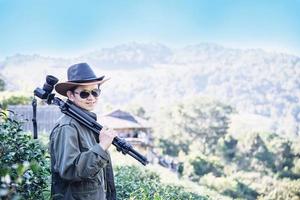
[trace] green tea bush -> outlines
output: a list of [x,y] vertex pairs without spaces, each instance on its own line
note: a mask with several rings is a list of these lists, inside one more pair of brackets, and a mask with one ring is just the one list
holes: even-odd
[[142,170],[137,167],[133,166],[120,166],[115,169],[115,178],[117,193],[117,199],[127,200],[125,199],[134,200],[182,200],[180,199],[189,200],[198,200],[209,199],[206,197],[202,196],[192,193],[186,192],[182,187],[165,185],[162,184],[158,175],[157,174],[146,170]]
[[8,118],[1,112],[0,141],[0,178],[1,176],[0,184],[0,199],[11,199],[15,198],[20,199],[45,199],[47,191],[45,191],[48,186],[50,174],[49,165],[49,159],[46,155],[46,149],[40,144],[38,142],[31,139],[30,135],[22,131],[20,122]]

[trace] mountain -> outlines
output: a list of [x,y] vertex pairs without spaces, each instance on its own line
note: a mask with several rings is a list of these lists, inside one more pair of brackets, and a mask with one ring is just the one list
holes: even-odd
[[165,46],[160,44],[148,44],[130,43],[125,45],[126,44],[116,46],[112,48],[106,48],[99,51],[96,51],[86,55],[81,56],[76,60],[85,60],[89,63],[94,66],[99,66],[105,69],[114,69],[118,68],[122,69],[126,68],[127,69],[133,69],[138,68],[151,67],[157,63],[168,63],[169,58],[172,56],[172,50]]
[[37,86],[42,86],[48,73],[54,75],[61,80],[65,80],[67,67],[76,62],[87,62],[94,66],[96,73],[100,75],[104,74],[112,79],[105,84],[103,92],[103,102],[107,102],[113,105],[136,104],[142,105],[148,110],[156,110],[161,106],[168,105],[175,100],[184,100],[185,96],[204,95],[211,96],[224,103],[232,105],[241,113],[249,113],[272,120],[272,130],[279,132],[299,135],[300,109],[299,101],[300,95],[299,89],[300,85],[300,57],[281,53],[267,52],[261,49],[251,49],[245,50],[229,48],[214,44],[204,44],[192,45],[177,49],[160,44],[150,44],[130,43],[100,50],[73,59],[44,57],[37,55],[17,55],[6,58],[0,65],[1,73],[8,84],[8,89],[32,91]]

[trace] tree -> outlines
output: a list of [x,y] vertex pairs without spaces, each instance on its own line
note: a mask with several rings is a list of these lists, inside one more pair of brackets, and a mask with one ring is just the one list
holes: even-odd
[[273,174],[271,173],[274,172],[275,167],[274,163],[275,157],[274,153],[270,151],[265,141],[259,133],[254,133],[243,139],[245,140],[240,142],[245,144],[239,148],[241,153],[238,157],[237,159],[240,170],[241,169],[253,170],[269,174]]
[[[205,97],[197,96],[175,104],[161,111],[154,119],[158,120],[154,128],[155,133],[162,143],[170,145],[170,142],[179,147],[179,149],[174,149],[173,156],[177,154],[181,150],[187,154],[190,150],[190,146],[195,142],[200,142],[202,145],[197,145],[195,151],[202,152],[206,155],[210,153],[215,153],[217,145],[219,139],[223,137],[227,132],[229,121],[229,115],[232,111],[231,107]],[[165,140],[169,140],[169,143],[166,143]],[[165,148],[170,149],[169,147],[165,146]]]
[[230,135],[226,135],[225,137],[220,139],[218,143],[218,151],[219,151],[221,156],[223,157],[226,162],[231,162],[235,156],[237,151],[237,148],[238,140],[237,140]]

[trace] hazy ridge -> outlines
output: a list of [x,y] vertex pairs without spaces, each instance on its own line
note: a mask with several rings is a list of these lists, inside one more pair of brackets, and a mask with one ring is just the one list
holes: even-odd
[[299,136],[300,107],[299,103],[300,93],[299,89],[300,83],[300,57],[279,53],[266,52],[260,49],[252,49],[246,50],[227,48],[213,44],[199,44],[176,49],[160,44],[151,44],[129,43],[99,50],[76,58],[54,58],[37,55],[15,55],[7,58],[0,63],[0,69],[9,90],[21,90],[32,91],[36,86],[40,86],[44,82],[46,74],[53,74],[62,80],[66,79],[66,68],[70,65],[77,62],[87,62],[91,64],[99,75],[104,74],[112,79],[106,85],[103,96],[103,101],[119,105],[131,103],[139,103],[149,110],[157,109],[162,106],[176,100],[182,100],[186,97],[196,95],[208,95],[233,106],[240,112],[260,115],[272,120],[272,129],[282,133],[289,132]]

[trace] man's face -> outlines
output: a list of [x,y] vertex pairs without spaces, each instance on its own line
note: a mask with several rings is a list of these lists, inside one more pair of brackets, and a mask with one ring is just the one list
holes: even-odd
[[100,92],[98,90],[98,85],[96,84],[94,85],[82,86],[78,86],[74,91],[73,93],[70,91],[67,92],[67,95],[70,100],[78,106],[86,110],[91,111],[95,108],[96,105],[99,97],[94,97],[97,96],[96,93],[100,94]]

